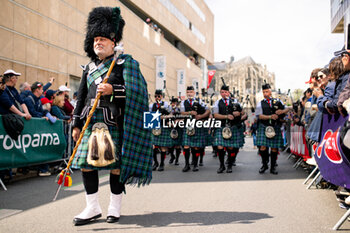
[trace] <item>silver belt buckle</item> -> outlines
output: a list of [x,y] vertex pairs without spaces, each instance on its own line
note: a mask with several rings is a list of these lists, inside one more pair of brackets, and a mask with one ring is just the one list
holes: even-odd
[[[93,106],[95,101],[95,99],[91,99],[91,101],[90,105]],[[99,107],[100,103],[100,99],[99,99],[96,107]]]

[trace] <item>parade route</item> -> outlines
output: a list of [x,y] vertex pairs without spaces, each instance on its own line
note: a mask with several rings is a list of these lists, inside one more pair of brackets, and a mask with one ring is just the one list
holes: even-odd
[[[56,202],[51,202],[57,186],[54,182],[55,176],[47,177],[36,177],[23,180],[10,184],[7,192],[0,190],[0,232],[202,232],[332,232],[331,228],[346,211],[338,207],[338,203],[332,190],[318,190],[313,187],[309,191],[302,183],[308,174],[301,168],[297,170],[292,168],[293,160],[287,160],[287,154],[283,153],[278,157],[278,176],[267,173],[262,175],[258,173],[260,166],[260,158],[252,147],[251,138],[246,138],[246,144],[243,150],[239,153],[236,166],[231,174],[217,174],[218,159],[212,157],[211,147],[207,147],[204,165],[198,172],[181,172],[184,162],[183,156],[180,160],[180,166],[169,165],[167,157],[164,172],[153,171],[153,179],[151,185],[141,189],[127,186],[127,195],[123,196],[121,217],[118,224],[109,224],[105,222],[106,214],[109,200],[109,192],[108,175],[106,171],[100,172],[100,204],[103,212],[102,217],[96,223],[78,227],[73,226],[72,220],[85,206],[84,188],[81,182],[80,172],[76,171],[73,175],[73,187],[62,189]],[[345,222],[340,231],[350,231],[350,222]]]

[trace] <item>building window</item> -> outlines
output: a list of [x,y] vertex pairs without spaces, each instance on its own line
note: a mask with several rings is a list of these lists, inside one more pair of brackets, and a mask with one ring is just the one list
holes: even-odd
[[170,0],[158,0],[161,4],[171,12],[179,21],[192,31],[197,38],[202,42],[205,43],[205,36],[183,15],[182,12],[175,7]]
[[198,15],[204,22],[206,21],[205,14],[204,14],[193,0],[186,0],[187,2],[194,10]]

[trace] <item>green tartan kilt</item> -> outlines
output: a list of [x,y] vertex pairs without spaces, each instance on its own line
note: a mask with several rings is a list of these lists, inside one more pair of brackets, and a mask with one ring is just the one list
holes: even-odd
[[[176,129],[178,132],[178,137],[177,139],[173,139],[169,136],[172,142],[172,145],[175,146],[180,146],[182,145],[183,135],[183,131],[185,131],[181,128],[176,128]],[[170,136],[170,133],[169,134]]]
[[271,148],[282,148],[283,146],[283,142],[282,133],[280,127],[281,126],[274,126],[275,132],[276,133],[275,137],[270,139],[265,136],[265,130],[266,126],[264,124],[260,123],[257,132],[256,141],[256,145],[259,146],[263,146]]
[[186,128],[183,129],[183,139],[182,144],[183,146],[198,147],[206,147],[207,143],[208,128],[207,128],[201,127],[203,128],[195,128],[195,135],[191,136],[187,135],[186,132]]
[[245,143],[245,142],[244,127],[243,126],[239,127],[239,129],[241,134],[240,141],[240,147],[243,147]]
[[172,139],[171,139],[170,135],[171,129],[169,128],[161,128],[161,134],[158,136],[156,136],[152,134],[152,144],[157,146],[164,147],[172,147],[173,145]]
[[93,115],[89,125],[85,131],[81,142],[78,148],[72,163],[72,168],[79,169],[107,170],[116,169],[120,168],[120,150],[121,152],[120,134],[121,132],[119,131],[117,126],[109,126],[108,124],[108,128],[115,146],[116,150],[117,161],[105,167],[96,167],[91,165],[87,163],[88,147],[88,141],[91,134],[93,125],[98,122],[104,122],[103,117],[103,113],[101,109],[96,109],[96,110]]
[[222,132],[223,128],[218,128],[216,130],[215,128],[213,145],[216,146],[230,147],[239,148],[241,143],[241,130],[236,126],[232,126],[231,129],[232,133],[232,137],[229,139],[224,139],[222,135]]
[[213,144],[214,137],[213,137],[211,132],[215,129],[213,127],[210,132],[210,134],[208,129],[208,131],[207,138],[206,136],[207,141],[206,145],[208,146],[212,146]]

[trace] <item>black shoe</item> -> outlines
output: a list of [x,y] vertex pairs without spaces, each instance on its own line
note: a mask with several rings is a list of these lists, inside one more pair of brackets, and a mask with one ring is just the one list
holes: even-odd
[[198,166],[195,165],[192,170],[194,172],[199,171]]
[[106,222],[109,223],[114,223],[119,221],[119,218],[117,217],[111,216],[107,216]]
[[274,167],[270,169],[270,173],[275,175],[279,174],[278,173],[275,167]]
[[260,168],[259,173],[261,174],[265,172],[268,168],[269,167],[264,165]]
[[174,162],[175,158],[173,157],[171,157],[169,161],[169,164],[172,164]]
[[190,170],[190,166],[188,164],[186,165],[185,166],[182,171],[184,172],[188,172]]
[[199,162],[199,166],[203,166],[203,162]]
[[175,165],[179,165],[179,164],[178,160],[175,160]]
[[156,170],[159,164],[158,163],[154,163],[152,169],[154,172]]
[[222,173],[226,170],[225,167],[226,166],[220,166],[220,167],[217,171],[218,174]]
[[192,160],[190,165],[194,165],[194,161]]
[[232,173],[232,166],[228,165],[226,172],[227,173]]
[[159,168],[158,166],[158,171],[164,171],[164,164],[160,164]]
[[236,166],[236,163],[234,162],[233,161],[232,166]]
[[87,219],[74,218],[73,221],[74,225],[77,226],[84,225],[90,223],[90,222],[95,220],[101,217],[102,215],[103,214],[99,214],[97,215]]

